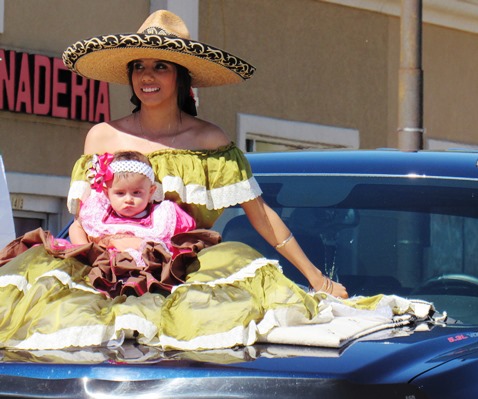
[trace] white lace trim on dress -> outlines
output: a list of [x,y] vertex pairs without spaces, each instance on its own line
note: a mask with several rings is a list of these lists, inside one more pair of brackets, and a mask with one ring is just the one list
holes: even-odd
[[237,346],[238,345],[242,345],[247,346],[252,344],[257,341],[256,323],[252,320],[247,327],[241,326],[237,326],[226,332],[208,335],[200,336],[187,341],[182,340],[178,340],[172,337],[165,335],[160,335],[159,345],[165,348],[173,348],[186,350],[209,349],[217,349]]
[[[57,279],[62,284],[69,287],[69,288],[76,289],[96,294],[101,296],[101,293],[93,288],[83,284],[76,283],[72,280],[71,276],[67,273],[59,270],[52,270],[41,275],[36,278],[35,281],[36,282],[41,279],[47,277],[53,277]],[[9,285],[12,285],[18,288],[19,291],[26,293],[32,286],[25,277],[18,275],[5,275],[0,277],[0,287],[5,287]]]
[[70,347],[78,347],[97,346],[106,342],[115,335],[112,328],[105,325],[91,325],[89,326],[78,326],[65,328],[53,333],[45,334],[35,332],[29,337],[24,340],[20,341],[13,340],[8,342],[8,346],[20,349],[58,349]]
[[89,182],[85,181],[81,181],[73,181],[70,187],[68,194],[67,203],[67,207],[70,213],[76,215],[79,210],[80,201],[82,201],[90,195],[91,190]]
[[255,178],[251,177],[250,179],[218,188],[207,190],[205,186],[194,184],[184,185],[182,178],[175,176],[165,176],[161,184],[157,184],[157,189],[153,197],[154,201],[160,201],[164,199],[165,193],[170,192],[177,192],[182,202],[201,205],[205,205],[208,210],[216,210],[221,209],[238,204],[249,201],[260,196],[262,192]]
[[211,281],[205,282],[193,281],[189,281],[184,284],[179,285],[172,287],[172,292],[173,292],[180,287],[184,286],[195,285],[205,285],[215,287],[213,286],[224,284],[230,284],[234,283],[238,281],[243,281],[247,278],[254,277],[257,271],[261,268],[268,265],[273,265],[282,272],[282,268],[277,260],[275,260],[264,258],[259,258],[252,261],[252,262],[235,273],[232,274],[227,277],[218,279]]
[[101,293],[95,289],[86,285],[80,284],[74,282],[69,274],[65,272],[58,270],[52,270],[37,277],[35,281],[37,281],[42,278],[49,277],[54,277],[58,280],[64,285],[72,289],[76,289],[96,294],[101,296]]
[[[260,196],[262,192],[255,178],[252,177],[247,180],[215,189],[207,190],[205,186],[197,184],[193,184],[185,185],[181,177],[175,176],[164,176],[162,184],[156,182],[157,189],[152,197],[154,201],[159,202],[163,200],[166,192],[177,192],[182,202],[200,205],[205,205],[208,210],[217,210],[249,201]],[[84,201],[90,194],[91,190],[88,182],[84,181],[74,181],[71,185],[68,195],[67,205],[70,213],[77,214],[79,201]]]
[[5,287],[9,285],[12,285],[16,287],[25,294],[31,287],[31,284],[29,284],[26,278],[22,276],[18,275],[5,275],[0,277],[0,287]]

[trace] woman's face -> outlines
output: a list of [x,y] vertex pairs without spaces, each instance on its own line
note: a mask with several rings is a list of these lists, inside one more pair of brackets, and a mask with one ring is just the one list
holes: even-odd
[[134,92],[144,106],[149,106],[161,104],[165,102],[170,102],[175,105],[177,104],[177,73],[176,66],[172,63],[156,59],[141,59],[133,61],[133,65],[131,80]]

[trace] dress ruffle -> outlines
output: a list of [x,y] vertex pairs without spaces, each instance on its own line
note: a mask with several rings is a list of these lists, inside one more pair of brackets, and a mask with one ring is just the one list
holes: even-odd
[[[189,265],[184,283],[178,285],[170,295],[149,292],[141,296],[131,296],[121,295],[111,298],[93,288],[89,278],[90,267],[86,265],[75,256],[62,258],[53,255],[48,247],[51,236],[45,235],[42,244],[31,246],[0,268],[0,316],[0,347],[10,347],[27,349],[56,349],[72,347],[119,345],[125,338],[135,336],[138,343],[169,348],[218,348],[252,343],[257,337],[258,325],[267,311],[277,307],[286,307],[308,318],[318,312],[317,302],[284,276],[276,262],[261,258],[255,250],[241,243],[221,243],[201,250]],[[192,236],[183,232],[177,244],[201,249],[204,244],[188,239]],[[235,275],[233,279],[225,281],[214,277],[225,266],[225,274],[221,276]],[[19,247],[37,240],[27,238],[19,241]],[[62,252],[73,254],[68,248]],[[97,248],[91,244],[92,252]]]
[[[148,156],[156,176],[157,189],[153,199],[158,202],[167,199],[183,204],[183,208],[194,217],[199,228],[210,228],[224,208],[251,200],[261,195],[261,190],[253,175],[249,164],[241,150],[233,143],[215,150],[207,150],[199,151],[168,149],[151,152]],[[72,180],[68,196],[68,207],[71,213],[77,214],[80,201],[84,201],[90,194],[90,188],[85,175],[93,155],[83,155],[76,163],[72,172]]]
[[[306,292],[283,275],[276,261],[263,258],[252,248],[238,242],[224,242],[199,251],[196,261],[190,265],[185,283],[176,286],[170,295],[149,292],[141,296],[120,295],[111,299],[90,286],[88,276],[90,268],[74,257],[66,258],[53,257],[42,245],[33,246],[0,268],[0,348],[31,349],[35,350],[98,347],[118,347],[127,339],[133,339],[139,344],[159,347],[163,349],[197,350],[227,348],[250,345],[256,342],[338,347],[368,333],[410,324],[418,318],[425,319],[432,309],[431,305],[395,297],[379,296],[367,298],[356,298],[346,301],[332,298],[324,294]],[[395,320],[396,315],[406,313],[412,316]]]
[[[217,232],[197,229],[175,235],[171,239],[171,245],[175,248],[178,255],[173,258],[172,254],[160,243],[150,241],[146,242],[140,255],[142,262],[138,264],[137,259],[128,252],[115,251],[93,243],[81,245],[72,245],[68,241],[54,238],[50,233],[39,228],[20,237],[12,242],[0,252],[0,265],[5,264],[10,261],[15,261],[18,256],[33,247],[42,246],[46,252],[56,259],[74,258],[88,267],[88,284],[108,296],[113,298],[120,295],[133,295],[140,296],[148,292],[167,294],[171,291],[173,286],[185,282],[187,270],[196,261],[198,251],[220,242],[221,238]],[[0,276],[0,280],[5,284],[12,283],[25,291],[29,283],[17,276]],[[54,269],[51,273],[56,274]],[[6,270],[2,268],[0,272]]]

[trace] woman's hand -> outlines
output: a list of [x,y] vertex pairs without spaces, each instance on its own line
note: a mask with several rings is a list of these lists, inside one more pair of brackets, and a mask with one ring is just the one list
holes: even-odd
[[333,286],[332,292],[331,295],[337,297],[344,299],[347,299],[349,296],[347,292],[345,287],[340,283],[336,282],[332,282]]
[[349,297],[345,287],[341,283],[335,282],[330,279],[322,274],[321,286],[311,286],[317,292],[323,292],[332,295],[332,296],[345,299]]

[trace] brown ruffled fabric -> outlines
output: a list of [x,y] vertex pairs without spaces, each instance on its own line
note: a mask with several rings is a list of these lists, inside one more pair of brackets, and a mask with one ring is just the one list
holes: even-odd
[[12,241],[0,251],[0,266],[2,266],[17,256],[34,246],[43,245],[50,254],[56,257],[63,258],[75,257],[80,261],[88,265],[92,265],[94,261],[105,249],[93,243],[75,246],[62,239],[56,239],[49,231],[45,231],[41,228],[28,232]]
[[183,283],[188,271],[195,267],[198,251],[221,242],[221,237],[219,233],[205,229],[200,229],[178,234],[172,237],[172,244],[181,252],[173,259],[160,243],[148,242],[142,254],[146,266],[138,266],[129,253],[112,251],[94,243],[90,243],[82,245],[73,245],[63,240],[58,240],[49,232],[40,228],[27,233],[13,241],[0,251],[0,267],[16,256],[36,245],[43,245],[48,253],[57,258],[65,258],[74,257],[85,264],[91,266],[91,270],[88,275],[91,285],[111,297],[115,297],[119,295],[131,295],[140,296],[147,292],[153,292],[165,294],[171,292],[172,286]]

